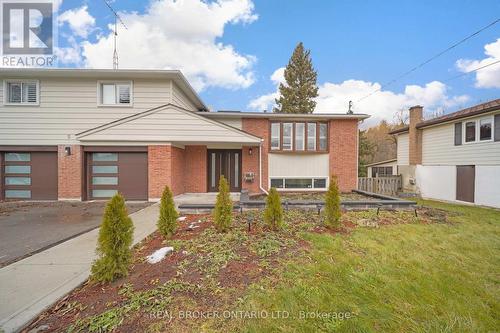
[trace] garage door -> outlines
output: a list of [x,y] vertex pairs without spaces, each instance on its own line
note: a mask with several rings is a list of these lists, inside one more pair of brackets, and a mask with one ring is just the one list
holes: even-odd
[[94,152],[87,154],[87,181],[88,185],[87,188],[88,198],[92,200],[106,199],[119,192],[124,196],[126,200],[148,200],[147,153],[129,152]]
[[57,189],[58,184],[57,171],[57,152],[3,152],[3,158],[2,173],[3,197],[8,200],[57,200],[58,196]]

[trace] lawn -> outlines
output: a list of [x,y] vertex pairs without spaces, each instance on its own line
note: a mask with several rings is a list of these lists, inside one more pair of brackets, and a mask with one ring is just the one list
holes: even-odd
[[[315,212],[291,211],[286,213],[286,227],[278,233],[269,232],[262,224],[260,214],[253,212],[236,215],[234,227],[226,234],[216,233],[210,223],[211,216],[189,216],[173,239],[165,242],[156,234],[146,240],[136,249],[134,266],[128,277],[107,285],[85,285],[40,316],[31,328],[47,324],[52,331],[105,331],[113,329],[122,332],[186,332],[191,331],[292,332],[336,331],[341,332],[481,332],[496,331],[500,325],[500,211],[425,201],[416,218],[412,212],[381,212],[378,217],[374,211],[344,213],[342,229],[333,232],[322,228]],[[175,251],[160,263],[152,265],[145,262],[144,257],[165,244],[174,245]],[[187,228],[194,221],[197,228]],[[248,232],[248,221],[253,222]]]

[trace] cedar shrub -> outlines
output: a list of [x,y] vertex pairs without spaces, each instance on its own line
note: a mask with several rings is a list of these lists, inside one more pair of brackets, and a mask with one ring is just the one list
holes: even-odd
[[280,196],[276,188],[272,187],[270,190],[266,199],[266,207],[264,213],[264,220],[265,224],[273,230],[278,230],[282,228],[283,224],[283,209],[281,205],[281,201]]
[[233,204],[231,200],[230,195],[229,186],[227,181],[224,176],[221,175],[219,183],[219,192],[217,196],[215,207],[213,214],[214,223],[216,228],[219,232],[226,232],[230,228],[232,221],[232,214]]
[[98,242],[96,252],[99,257],[93,264],[91,270],[91,277],[94,281],[103,282],[109,282],[121,277],[128,275],[128,270],[132,260],[132,253],[131,248],[133,237],[134,226],[132,220],[128,215],[123,196],[118,193],[110,199],[106,206],[99,232]]
[[160,204],[160,214],[158,219],[157,224],[158,229],[162,235],[166,238],[172,236],[175,232],[177,228],[177,220],[179,216],[177,211],[176,211],[172,192],[168,186],[165,186],[161,199]]
[[330,181],[329,187],[325,197],[324,222],[326,227],[331,228],[339,228],[340,226],[341,211],[339,190],[336,176],[332,174]]

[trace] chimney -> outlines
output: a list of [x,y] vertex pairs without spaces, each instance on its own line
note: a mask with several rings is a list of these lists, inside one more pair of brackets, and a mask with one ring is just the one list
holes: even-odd
[[417,124],[423,121],[423,107],[418,105],[409,108],[409,165],[415,165],[422,164],[422,135],[421,131],[416,128]]

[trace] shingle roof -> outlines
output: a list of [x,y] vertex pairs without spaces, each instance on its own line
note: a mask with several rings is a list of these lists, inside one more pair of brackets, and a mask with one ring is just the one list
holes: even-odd
[[[435,118],[423,121],[417,124],[415,128],[422,128],[433,125],[450,121],[452,121],[472,116],[478,115],[492,111],[500,110],[500,99],[496,99],[490,101],[467,108],[448,114]],[[389,134],[394,134],[403,133],[409,130],[408,125],[403,127],[389,132]]]

